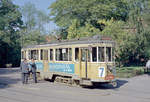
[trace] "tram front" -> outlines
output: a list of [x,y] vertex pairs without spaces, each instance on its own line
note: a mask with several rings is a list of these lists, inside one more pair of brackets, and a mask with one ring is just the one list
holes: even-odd
[[92,68],[94,73],[93,74],[91,77],[91,81],[94,83],[108,83],[112,85],[113,87],[117,87],[117,83],[115,78],[116,76],[115,60],[114,57],[114,47],[111,43],[109,44],[108,42],[107,44],[103,44],[95,47],[92,47],[92,59],[91,66],[93,66]]
[[[113,87],[117,87],[116,78],[115,80],[116,72],[115,64],[114,53],[114,45],[111,41],[111,43],[102,43],[90,45],[90,47],[86,47],[90,49],[85,49],[85,48],[81,50],[81,58],[80,73],[81,71],[80,77],[84,78],[85,79],[90,80],[92,84],[96,84],[95,83],[99,84],[104,83],[108,83],[113,85]],[[85,59],[86,60],[83,60],[81,59]]]

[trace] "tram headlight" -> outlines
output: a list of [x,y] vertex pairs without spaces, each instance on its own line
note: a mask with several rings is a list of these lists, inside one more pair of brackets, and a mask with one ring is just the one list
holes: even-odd
[[113,66],[109,65],[107,65],[107,69],[111,72],[113,71]]

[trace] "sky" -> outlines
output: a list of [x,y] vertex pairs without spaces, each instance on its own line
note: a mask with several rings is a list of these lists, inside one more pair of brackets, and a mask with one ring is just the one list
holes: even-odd
[[[15,4],[21,7],[22,6],[26,3],[30,2],[35,5],[36,8],[45,12],[48,14],[50,14],[50,10],[47,8],[56,0],[12,0],[14,4]],[[52,22],[51,21],[49,25],[48,23],[45,27],[46,27],[46,30],[50,31],[50,32],[55,29],[57,28],[55,24]]]

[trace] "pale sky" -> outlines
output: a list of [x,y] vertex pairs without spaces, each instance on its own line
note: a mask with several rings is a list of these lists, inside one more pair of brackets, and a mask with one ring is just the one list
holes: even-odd
[[[34,3],[36,8],[41,10],[47,13],[48,14],[50,14],[50,10],[47,8],[56,0],[12,0],[14,4],[15,4],[21,7],[22,6],[26,3],[31,2],[33,5]],[[46,25],[46,29],[50,31],[52,31],[52,30],[57,28],[55,24],[52,22],[50,24]]]
[[20,6],[23,6],[25,3],[30,2],[34,4],[35,4],[36,8],[46,11],[47,13],[51,12],[48,10],[48,8],[51,4],[52,3],[56,0],[12,0],[14,3]]

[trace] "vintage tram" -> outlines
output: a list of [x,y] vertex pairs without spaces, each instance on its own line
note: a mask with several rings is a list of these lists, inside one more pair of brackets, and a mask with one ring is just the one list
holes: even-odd
[[47,44],[33,45],[28,46],[21,49],[21,55],[22,60],[25,58],[30,61],[32,58],[35,59],[36,64],[37,68],[37,74],[43,79],[50,79],[54,81],[55,82],[59,82],[73,85],[90,86],[94,84],[95,83],[109,83],[116,87],[117,85],[115,77],[116,73],[114,56],[115,42],[108,37],[98,36],[93,36],[95,37],[76,39],[70,40],[66,40],[62,41],[60,40],[53,42]]

